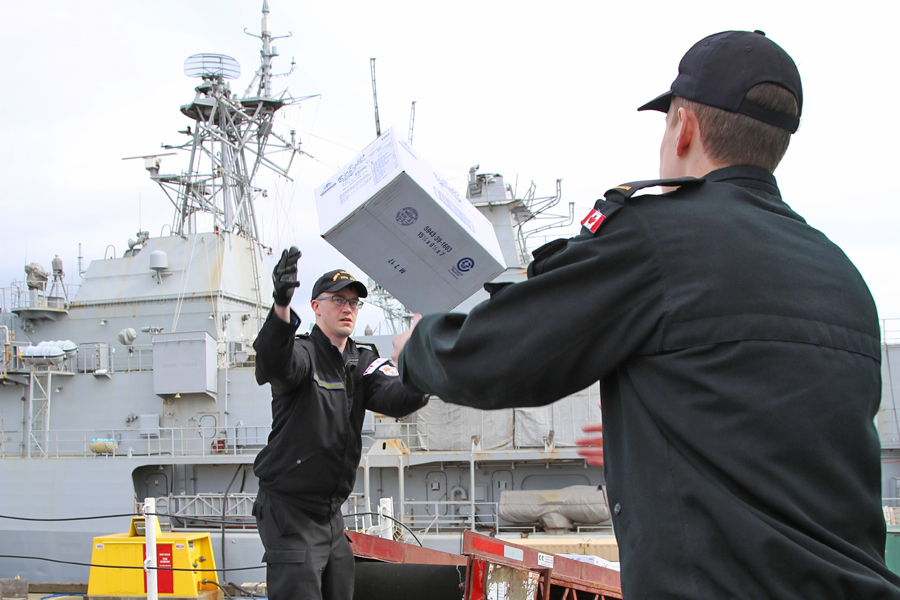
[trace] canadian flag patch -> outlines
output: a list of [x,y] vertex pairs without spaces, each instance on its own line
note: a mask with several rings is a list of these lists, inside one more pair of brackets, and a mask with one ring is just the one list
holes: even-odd
[[386,358],[377,358],[367,367],[362,376],[367,376],[386,363],[390,363],[390,359]]
[[591,209],[587,216],[581,221],[581,225],[589,229],[594,234],[606,217],[605,215],[595,209]]

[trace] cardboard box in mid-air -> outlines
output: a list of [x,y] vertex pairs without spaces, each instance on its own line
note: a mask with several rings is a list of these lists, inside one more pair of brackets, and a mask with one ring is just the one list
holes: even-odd
[[472,295],[506,268],[492,224],[462,195],[451,186],[407,143],[389,129],[315,191],[320,229],[323,238],[357,265],[411,311],[425,314],[450,310]]

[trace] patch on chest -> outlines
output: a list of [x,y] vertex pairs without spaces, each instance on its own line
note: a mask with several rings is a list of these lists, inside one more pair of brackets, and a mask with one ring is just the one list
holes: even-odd
[[319,377],[319,375],[315,372],[313,372],[313,379],[319,387],[326,389],[333,390],[340,389],[344,389],[344,381],[329,382]]

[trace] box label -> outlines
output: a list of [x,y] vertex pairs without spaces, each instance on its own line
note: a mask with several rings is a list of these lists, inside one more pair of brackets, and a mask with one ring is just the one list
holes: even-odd
[[342,187],[340,198],[341,205],[348,200],[354,193],[358,189],[369,182],[371,179],[371,174],[365,163],[366,155],[362,154],[358,158],[343,174],[337,178]]
[[450,268],[448,271],[454,279],[459,279],[465,275],[475,267],[475,261],[470,257],[464,257],[458,261],[456,265]]
[[394,171],[398,166],[398,160],[389,134],[385,134],[383,143],[376,149],[376,153],[371,163],[373,176],[376,186],[386,176]]
[[453,247],[436,231],[427,225],[417,234],[417,238],[423,242],[424,246],[428,248],[438,256],[443,256],[452,251]]
[[538,552],[538,565],[548,568],[554,568],[554,556]]
[[418,211],[412,207],[404,207],[396,213],[396,220],[399,225],[406,227],[414,224],[418,219]]
[[390,265],[400,274],[406,273],[407,269],[405,266],[401,266],[401,263],[397,259],[391,258],[386,262]]

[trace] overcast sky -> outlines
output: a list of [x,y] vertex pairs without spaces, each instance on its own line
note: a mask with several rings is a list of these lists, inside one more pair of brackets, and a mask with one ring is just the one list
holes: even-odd
[[[814,11],[807,2],[572,2],[492,1],[418,2],[393,0],[325,2],[269,0],[274,34],[294,34],[278,42],[277,72],[286,71],[293,56],[298,66],[291,76],[276,80],[277,90],[287,86],[295,96],[322,95],[284,112],[279,125],[297,130],[313,160],[305,157],[292,171],[295,182],[270,181],[270,195],[256,206],[267,245],[277,248],[296,243],[301,249],[302,298],[320,273],[348,262],[319,238],[312,190],[375,138],[369,59],[375,56],[382,130],[393,126],[404,139],[408,133],[410,102],[417,100],[414,145],[442,175],[462,190],[470,165],[501,174],[521,192],[534,180],[539,195],[552,194],[556,178],[562,178],[563,202],[575,201],[578,221],[605,190],[622,182],[656,177],[664,115],[637,112],[636,107],[669,88],[682,54],[698,39],[725,29],[761,29],[791,54],[800,68],[804,89],[802,124],[776,174],[786,202],[843,248],[865,277],[883,318],[900,318],[900,196],[897,179],[899,124],[890,105],[900,95],[895,28],[900,19],[900,2],[861,2],[819,5]],[[45,1],[39,3],[6,1],[0,21],[0,69],[3,142],[0,152],[3,251],[0,255],[0,287],[24,276],[23,264],[36,261],[48,268],[55,253],[64,258],[68,282],[77,284],[76,259],[79,242],[86,261],[102,259],[109,244],[119,256],[140,227],[156,237],[172,217],[172,207],[138,162],[120,158],[157,152],[161,143],[182,143],[181,131],[189,122],[177,108],[192,99],[195,81],[183,75],[184,58],[199,52],[226,53],[239,61],[243,72],[232,88],[242,95],[258,63],[259,42],[242,31],[259,32],[261,0]],[[166,157],[162,172],[179,171],[182,158]],[[365,312],[359,326],[377,325],[378,315]]]

